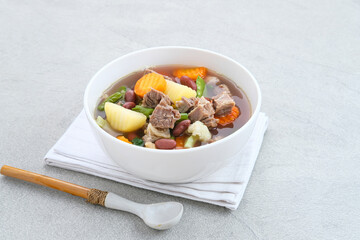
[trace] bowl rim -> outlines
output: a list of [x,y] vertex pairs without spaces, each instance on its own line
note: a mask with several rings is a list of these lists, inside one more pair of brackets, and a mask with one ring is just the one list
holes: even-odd
[[[204,49],[192,47],[184,46],[161,46],[159,47],[154,47],[142,49],[128,53],[113,60],[108,63],[96,72],[88,83],[84,94],[83,99],[84,109],[88,120],[92,126],[94,128],[103,136],[111,141],[121,144],[125,147],[133,148],[133,150],[143,151],[145,153],[167,154],[168,155],[186,153],[190,153],[200,151],[205,151],[210,148],[214,148],[220,144],[230,141],[237,135],[239,134],[256,120],[255,116],[257,116],[260,111],[261,104],[262,98],[261,91],[258,83],[256,79],[249,70],[239,63],[231,58],[219,53],[212,51]],[[120,141],[104,130],[96,123],[95,119],[92,115],[86,100],[89,98],[89,91],[98,75],[102,74],[107,68],[113,64],[121,59],[126,58],[132,55],[138,54],[144,52],[157,50],[159,49],[182,49],[193,50],[210,54],[212,54],[225,59],[237,65],[245,71],[252,79],[256,89],[258,102],[256,108],[254,109],[250,118],[242,127],[238,129],[234,132],[227,136],[215,142],[198,147],[185,149],[176,149],[175,151],[171,151],[159,149],[154,149],[143,147],[136,146]]]

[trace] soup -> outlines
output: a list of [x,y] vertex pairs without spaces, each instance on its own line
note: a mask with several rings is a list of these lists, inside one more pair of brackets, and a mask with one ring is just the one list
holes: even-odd
[[99,126],[113,136],[127,143],[143,147],[158,149],[185,149],[213,143],[231,134],[243,126],[249,119],[251,115],[251,107],[245,93],[228,78],[204,67],[194,67],[175,65],[167,65],[154,67],[132,73],[120,79],[107,89],[100,98],[95,113],[95,118]]

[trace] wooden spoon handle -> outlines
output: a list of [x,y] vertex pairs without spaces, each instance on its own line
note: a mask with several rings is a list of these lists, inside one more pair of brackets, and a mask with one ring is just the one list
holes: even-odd
[[65,192],[69,193],[73,195],[88,199],[88,193],[90,189],[85,187],[67,182],[57,179],[31,172],[5,165],[1,169],[0,173],[7,176],[19,179],[37,184],[56,189]]

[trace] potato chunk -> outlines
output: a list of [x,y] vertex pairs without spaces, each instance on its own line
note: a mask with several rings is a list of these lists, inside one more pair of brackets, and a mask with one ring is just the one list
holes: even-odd
[[196,97],[196,91],[186,86],[170,81],[166,80],[167,84],[166,88],[164,92],[174,103],[177,101],[181,100],[182,97],[190,98],[192,97]]
[[145,125],[147,117],[144,114],[127,109],[119,105],[112,103],[108,102],[105,104],[105,108],[106,118],[112,128],[115,130],[123,132],[131,132],[139,129]]

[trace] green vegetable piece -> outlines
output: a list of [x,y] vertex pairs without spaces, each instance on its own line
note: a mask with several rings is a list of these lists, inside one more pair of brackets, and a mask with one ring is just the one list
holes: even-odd
[[190,148],[194,147],[199,138],[197,135],[190,135],[192,136],[188,137],[184,145],[185,148]]
[[100,116],[98,116],[96,120],[96,123],[102,128],[104,128],[107,123],[105,119],[104,119]]
[[112,129],[106,119],[105,119],[100,116],[98,116],[96,120],[96,123],[102,128],[106,131],[108,132],[112,132],[115,130],[112,130]]
[[176,125],[177,124],[182,121],[185,120],[189,119],[188,118],[188,114],[186,113],[181,113],[181,115],[180,119],[176,121]]
[[118,90],[118,92],[124,92],[125,93],[127,89],[127,87],[125,86],[121,86]]
[[151,115],[154,110],[153,108],[148,108],[138,105],[137,105],[133,108],[132,109],[132,110],[138,112],[142,113],[148,117]]
[[204,97],[208,97],[208,85],[205,85],[204,92],[203,90],[203,95]]
[[179,120],[183,121],[181,120],[187,120],[188,118],[188,114],[186,113],[181,113],[181,116]]
[[131,142],[135,145],[140,146],[144,146],[144,141],[141,139],[137,137],[135,137]]
[[98,110],[103,111],[104,111],[104,107],[106,102],[109,102],[114,103],[118,101],[124,97],[125,93],[126,92],[115,92],[115,93],[111,95],[106,99],[98,106]]
[[202,97],[204,92],[205,86],[206,85],[204,80],[199,76],[198,76],[196,80],[197,89],[196,93],[197,92],[196,98],[197,97]]

